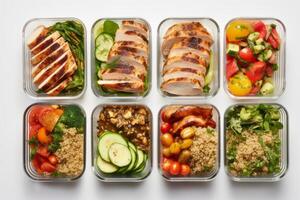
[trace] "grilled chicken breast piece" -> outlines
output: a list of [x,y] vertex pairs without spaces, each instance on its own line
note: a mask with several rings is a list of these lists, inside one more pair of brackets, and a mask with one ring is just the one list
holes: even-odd
[[48,52],[43,55],[42,57],[46,57],[44,59],[35,66],[33,68],[31,73],[32,75],[32,77],[34,77],[43,69],[55,61],[62,55],[69,50],[70,50],[68,43],[63,43],[60,47],[51,53],[52,54],[47,55],[45,55],[49,53]]
[[182,69],[169,73],[165,74],[163,77],[163,82],[168,82],[170,80],[186,78],[198,80],[201,87],[205,86],[204,85],[204,77],[201,73],[200,75],[196,73],[185,71],[184,71]]
[[108,56],[108,63],[110,63],[114,61],[114,60],[118,60],[118,63],[122,63],[125,64],[125,63],[129,65],[135,65],[135,64],[144,66],[146,69],[148,65],[148,60],[144,58],[146,57],[136,55],[136,54],[126,50],[111,50]]
[[32,33],[31,34],[28,40],[27,41],[27,45],[29,49],[32,49],[43,41],[47,36],[49,29],[42,25],[37,27],[36,27]]
[[149,31],[147,26],[144,23],[133,20],[123,20],[122,23],[122,27],[128,30],[136,31],[142,34],[146,38],[148,38],[149,35],[148,32]]
[[135,93],[139,93],[144,91],[144,82],[142,81],[138,81],[120,80],[99,80],[98,83],[99,85],[104,87],[108,89],[111,89],[117,91]]
[[137,43],[132,41],[121,41],[114,43],[114,44],[111,50],[112,51],[117,51],[115,50],[124,51],[128,51],[133,53],[138,56],[142,56],[146,58],[144,59],[148,59],[148,47],[145,45],[141,43]]
[[68,85],[72,80],[72,78],[70,77],[67,79],[66,79],[59,84],[54,88],[51,90],[46,92],[46,94],[48,94],[50,96],[56,96],[62,92]]
[[31,54],[34,55],[38,54],[40,52],[55,42],[60,36],[59,32],[57,31],[56,31],[47,37],[45,39],[32,49],[31,50]]
[[189,96],[198,95],[202,93],[203,89],[199,80],[188,77],[183,77],[185,78],[177,78],[171,79],[162,83],[161,86],[161,90],[170,94],[177,95],[181,95]]
[[148,38],[143,35],[144,34],[139,33],[139,32],[124,28],[119,28],[116,33],[115,40],[116,42],[121,41],[132,41],[137,43],[141,43],[145,45],[149,44],[148,43]]
[[145,70],[142,71],[138,68],[133,67],[135,66],[131,66],[119,64],[118,65],[111,69],[107,69],[101,70],[98,72],[98,77],[103,79],[104,80],[140,80],[144,81],[146,72]]

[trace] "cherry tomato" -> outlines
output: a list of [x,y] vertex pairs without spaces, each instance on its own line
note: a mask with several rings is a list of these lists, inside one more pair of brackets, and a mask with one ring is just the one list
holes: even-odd
[[162,170],[165,172],[169,172],[170,169],[173,162],[173,161],[168,159],[164,159],[163,163],[162,164]]
[[229,42],[236,42],[241,40],[242,39],[246,38],[253,30],[252,26],[251,25],[248,21],[237,20],[232,22],[227,26],[226,33],[226,37]]
[[39,155],[35,155],[35,156],[31,161],[32,166],[36,171],[38,174],[42,174],[42,170],[40,168],[40,163],[37,156]]
[[191,170],[189,166],[185,164],[183,164],[181,165],[181,169],[180,173],[182,176],[186,176],[189,175]]
[[246,48],[241,49],[238,54],[240,58],[244,61],[249,62],[255,62],[256,60],[256,59],[252,51],[249,47],[244,47]]
[[28,115],[29,119],[28,120],[30,125],[34,125],[39,124],[39,115],[43,107],[44,106],[36,105],[34,106],[32,106],[29,113],[29,117]]
[[175,161],[171,164],[170,171],[169,169],[170,174],[174,175],[178,175],[180,173],[181,169],[180,163],[176,161]]
[[39,124],[33,124],[35,125],[30,125],[29,130],[29,139],[30,139],[35,136],[37,135],[38,131],[42,126]]
[[48,158],[49,162],[54,165],[56,165],[58,162],[57,157],[54,155],[50,155]]
[[260,90],[260,86],[256,85],[254,85],[249,94],[250,95],[256,95]]
[[269,78],[270,77],[273,75],[273,70],[272,66],[268,65],[266,67],[266,74]]
[[174,144],[173,142],[169,148],[171,153],[171,154],[176,155],[178,155],[179,154],[181,150],[181,146],[178,142],[174,142]]
[[280,37],[276,29],[277,28],[273,28],[269,37],[267,41],[270,43],[273,48],[278,49],[280,45]]
[[169,147],[174,141],[173,136],[169,133],[164,133],[166,134],[162,134],[160,138],[161,140],[162,145],[166,147]]
[[47,135],[47,132],[45,127],[43,127],[39,129],[37,134],[37,138],[40,143],[45,144],[49,144],[51,141],[51,137]]
[[231,61],[227,62],[226,69],[226,77],[228,81],[234,74],[236,74],[239,70],[237,63],[235,59],[234,59]]
[[53,172],[56,170],[56,167],[50,163],[48,162],[44,162],[43,164],[42,162],[40,169],[44,172],[52,173]]
[[39,146],[37,150],[37,154],[39,154],[39,155],[44,157],[47,158],[48,158],[48,157],[50,154],[47,147],[45,146],[41,146],[43,145]]
[[170,131],[171,127],[171,125],[169,123],[165,122],[161,124],[161,128],[160,128],[162,133],[168,133]]
[[254,83],[260,80],[262,80],[265,74],[266,63],[264,62],[259,61],[254,63],[250,66],[250,69],[246,72],[246,76],[250,79],[252,83]]
[[249,94],[252,88],[252,84],[249,78],[242,73],[239,73],[232,77],[231,77],[228,83],[228,89],[230,92],[232,94],[236,96],[244,96]]
[[259,20],[259,21],[254,22],[253,26],[254,30],[255,31],[260,33],[259,37],[263,39],[264,39],[267,33],[266,25],[263,23],[265,22],[263,22]]

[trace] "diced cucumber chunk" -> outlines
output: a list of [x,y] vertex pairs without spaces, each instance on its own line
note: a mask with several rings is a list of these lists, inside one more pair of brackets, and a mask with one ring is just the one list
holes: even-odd
[[258,54],[264,50],[265,48],[265,46],[263,45],[255,45],[253,48],[254,54]]
[[226,55],[227,54],[231,56],[235,56],[239,51],[239,45],[230,43],[227,45]]
[[132,159],[131,157],[131,153],[128,147],[128,146],[118,143],[114,143],[110,146],[109,151],[109,158],[112,164],[113,164],[119,167],[124,167],[129,165]]
[[109,153],[110,146],[114,143],[118,143],[127,146],[127,142],[121,135],[116,133],[112,133],[108,132],[100,137],[98,145],[99,156],[100,155],[102,159],[108,162],[110,162]]
[[104,33],[102,33],[96,38],[95,43],[95,48],[96,46],[95,55],[96,59],[103,62],[107,62],[108,58],[108,55],[110,50],[114,43],[113,37],[108,34]]
[[247,39],[249,40],[247,41],[252,41],[252,42],[256,41],[259,37],[260,33],[258,32],[254,32],[250,34],[249,34]]
[[99,156],[97,158],[97,166],[101,172],[106,173],[112,173],[116,172],[119,168],[116,166],[109,163],[105,161]]
[[260,90],[261,94],[265,96],[273,93],[274,89],[274,85],[272,83],[268,82],[266,82],[266,84],[265,82]]

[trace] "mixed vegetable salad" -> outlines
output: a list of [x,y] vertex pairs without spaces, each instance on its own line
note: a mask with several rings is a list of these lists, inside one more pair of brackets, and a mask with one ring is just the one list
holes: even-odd
[[217,171],[218,161],[218,134],[216,129],[217,125],[213,118],[213,108],[208,106],[180,105],[171,105],[162,109],[160,116],[161,120],[160,127],[160,151],[161,155],[160,160],[160,166],[163,174],[167,177],[184,177],[188,176],[195,177],[212,177],[214,172]]
[[282,150],[281,145],[282,143],[280,130],[283,129],[283,125],[281,121],[280,107],[275,105],[259,104],[257,105],[239,105],[231,107],[226,113],[225,117],[226,135],[226,159],[225,157],[228,172],[233,176],[240,177],[251,177],[273,175],[278,174],[282,169],[281,164],[282,160],[281,159]]
[[95,160],[97,168],[100,172],[106,176],[113,175],[121,176],[124,175],[128,175],[131,177],[137,177],[148,170],[149,166],[149,157],[151,148],[150,133],[151,129],[150,124],[151,124],[148,110],[144,106],[108,105],[103,107],[103,108],[99,115],[98,126],[98,139],[96,156],[96,160]]
[[37,174],[41,176],[70,177],[77,177],[83,172],[84,164],[84,143],[85,121],[84,115],[79,107],[74,105],[52,105],[38,104],[31,107],[28,114],[28,141],[31,165]]
[[280,35],[278,34],[276,24],[267,24],[263,21],[259,20],[234,20],[226,27],[226,72],[227,86],[230,93],[235,96],[269,96],[273,94],[275,88],[272,77],[279,67],[278,62],[279,51],[281,43]]
[[30,52],[30,60],[32,68],[31,71],[32,80],[37,93],[42,93],[51,96],[56,96],[77,95],[84,89],[85,65],[85,53],[84,28],[82,24],[76,21],[64,21],[62,22],[58,22],[48,27],[41,25],[35,28],[27,40],[27,46]]
[[96,71],[95,78],[97,81],[97,87],[100,95],[107,96],[129,96],[136,95],[140,96],[146,94],[149,88],[149,77],[148,73],[150,60],[149,59],[150,52],[149,51],[149,32],[148,25],[140,20],[104,20],[97,21],[93,29],[95,61]]

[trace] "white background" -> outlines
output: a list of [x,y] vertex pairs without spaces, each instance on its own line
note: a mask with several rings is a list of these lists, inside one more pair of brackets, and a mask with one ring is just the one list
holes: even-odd
[[[299,192],[300,161],[299,157],[300,145],[300,139],[298,126],[300,117],[299,108],[299,63],[300,7],[297,1],[269,0],[265,1],[259,0],[244,1],[240,0],[221,1],[211,0],[174,0],[170,1],[142,0],[94,0],[46,0],[0,0],[0,64],[1,70],[0,83],[1,91],[0,104],[0,191],[1,199],[107,199],[121,199],[125,200],[150,199],[248,199],[297,199]],[[23,170],[22,152],[22,127],[23,113],[27,106],[35,101],[26,96],[22,88],[22,27],[28,19],[39,17],[77,17],[85,23],[88,31],[88,54],[89,56],[90,29],[94,21],[103,17],[141,17],[149,21],[153,31],[153,86],[150,94],[143,102],[151,108],[154,118],[154,141],[156,141],[157,114],[160,107],[169,102],[161,97],[157,91],[156,78],[156,33],[159,22],[168,17],[210,17],[216,20],[220,27],[222,40],[224,26],[230,19],[239,16],[260,17],[276,17],[284,22],[287,30],[287,60],[286,64],[287,70],[287,89],[283,96],[277,101],[286,107],[289,112],[290,136],[290,163],[287,176],[281,181],[276,183],[233,183],[226,177],[222,164],[218,177],[211,183],[166,183],[158,173],[156,158],[154,162],[154,167],[151,175],[144,183],[132,184],[127,183],[113,184],[102,183],[98,181],[91,170],[90,131],[90,116],[94,107],[104,101],[95,97],[91,91],[89,75],[87,90],[83,98],[75,101],[84,107],[88,115],[87,142],[87,157],[86,170],[82,178],[76,183],[49,184],[32,182],[25,174]],[[222,115],[227,107],[234,103],[225,93],[222,84],[217,96],[207,101],[217,106]],[[157,151],[155,143],[154,150],[155,159]],[[88,58],[88,69],[90,63]]]

